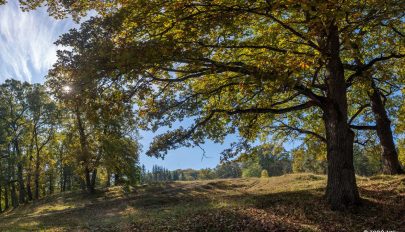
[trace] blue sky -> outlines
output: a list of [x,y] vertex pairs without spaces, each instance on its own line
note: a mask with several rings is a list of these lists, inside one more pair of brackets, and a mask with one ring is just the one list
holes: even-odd
[[[15,0],[11,0],[7,5],[0,6],[0,83],[7,79],[12,78],[33,83],[42,83],[48,70],[56,60],[56,54],[57,48],[53,43],[61,34],[78,25],[69,19],[61,20],[56,20],[48,16],[46,9],[42,8],[35,11],[27,12],[22,12],[19,8]],[[230,136],[227,140],[224,145],[216,144],[209,141],[201,147],[205,150],[205,157],[201,148],[183,148],[172,151],[166,156],[165,160],[158,159],[142,155],[140,161],[148,170],[155,164],[164,166],[169,169],[186,168],[192,168],[197,169],[209,167],[215,167],[219,162],[219,153],[231,142],[237,138]],[[141,142],[144,152],[153,138],[154,134],[149,132],[141,132],[142,139]]]
[[27,13],[20,10],[15,0],[14,0],[0,7],[0,81],[11,78],[17,79],[22,81],[35,82],[43,82],[43,78],[47,71],[56,60],[56,52],[57,48],[53,43],[61,33],[66,32],[75,25],[70,19],[56,21],[48,16],[45,9],[41,9]]

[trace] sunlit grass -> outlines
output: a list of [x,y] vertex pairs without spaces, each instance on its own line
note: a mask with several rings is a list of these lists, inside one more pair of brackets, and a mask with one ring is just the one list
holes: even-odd
[[395,230],[401,221],[400,204],[404,205],[405,183],[405,176],[357,177],[360,192],[365,201],[364,205],[352,212],[339,213],[330,210],[324,200],[323,195],[326,183],[326,177],[322,175],[308,174],[290,174],[278,177],[213,180],[186,182],[161,183],[144,186],[133,189],[129,192],[120,187],[112,187],[98,192],[93,197],[89,197],[80,192],[60,194],[48,197],[32,204],[26,205],[0,216],[0,231],[184,231],[203,230],[207,227],[209,231],[236,231],[240,230],[253,231],[280,229],[290,231],[324,231],[332,228],[336,231],[363,231],[368,224]]
[[76,206],[72,204],[60,203],[58,204],[44,205],[37,207],[35,211],[31,214],[34,215],[40,215],[46,213],[50,213],[64,210],[68,209],[73,208]]

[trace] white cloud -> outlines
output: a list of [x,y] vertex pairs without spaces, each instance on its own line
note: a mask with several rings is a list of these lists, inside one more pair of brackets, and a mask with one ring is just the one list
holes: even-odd
[[10,78],[31,82],[43,82],[46,74],[48,70],[56,60],[56,53],[57,47],[53,44],[61,34],[66,32],[75,25],[72,20],[68,19],[62,20],[56,20],[48,16],[46,9],[42,8],[28,12],[22,12],[16,1],[9,1],[9,3],[0,7],[0,82]]

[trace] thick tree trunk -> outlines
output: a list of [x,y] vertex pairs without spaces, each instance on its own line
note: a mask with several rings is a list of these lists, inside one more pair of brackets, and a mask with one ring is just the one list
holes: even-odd
[[332,109],[325,118],[326,137],[328,141],[327,146],[327,155],[328,169],[327,171],[328,177],[326,193],[327,200],[331,205],[332,209],[340,210],[345,208],[350,205],[358,204],[360,200],[356,184],[353,162],[353,148],[354,134],[348,127],[347,122],[339,119],[339,113]]
[[[79,135],[79,137],[81,148],[81,156],[80,160],[83,161],[83,165],[85,166],[85,187],[87,191],[87,192],[91,194],[95,192],[94,186],[93,183],[93,179],[91,175],[91,169],[89,168],[90,156],[88,148],[87,140],[87,136],[86,136],[84,124],[81,117],[78,105],[76,108],[76,116]],[[95,179],[95,174],[94,177]]]
[[327,64],[327,83],[328,89],[327,94],[327,98],[324,111],[324,119],[327,141],[328,178],[327,182],[326,195],[327,200],[333,209],[341,210],[350,205],[354,205],[359,203],[360,199],[356,184],[353,160],[353,150],[354,134],[350,129],[348,122],[347,92],[343,66],[339,55],[340,47],[338,29],[336,25],[331,24],[328,31],[327,49],[329,58]]
[[382,170],[384,174],[393,175],[398,174],[402,174],[405,172],[402,168],[398,159],[398,154],[395,145],[392,133],[391,126],[391,122],[385,109],[384,103],[381,98],[381,94],[379,90],[375,85],[374,81],[371,79],[372,85],[372,91],[369,95],[372,110],[374,114],[376,125],[377,134],[379,138],[382,150],[381,158],[382,160]]

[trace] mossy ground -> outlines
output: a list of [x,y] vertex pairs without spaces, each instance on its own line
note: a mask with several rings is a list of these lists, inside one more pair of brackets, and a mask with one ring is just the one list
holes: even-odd
[[325,202],[323,196],[326,180],[326,176],[309,174],[291,174],[278,177],[265,178],[233,179],[186,182],[163,183],[138,187],[128,192],[119,187],[100,190],[93,196],[88,196],[79,192],[56,194],[34,203],[30,203],[0,215],[0,231],[343,231],[386,230],[405,231],[405,176],[377,176],[369,178],[359,177],[357,179],[363,202],[361,206],[342,212],[331,211]]

